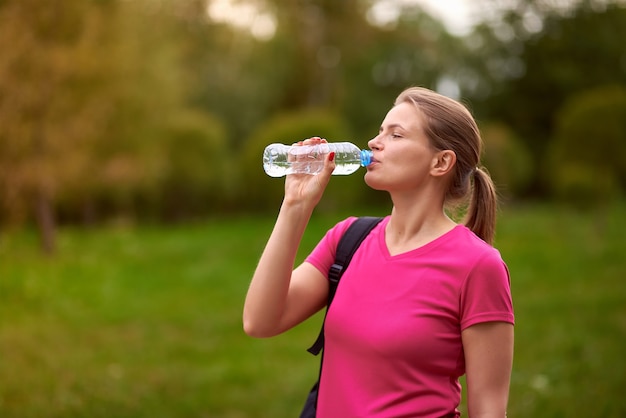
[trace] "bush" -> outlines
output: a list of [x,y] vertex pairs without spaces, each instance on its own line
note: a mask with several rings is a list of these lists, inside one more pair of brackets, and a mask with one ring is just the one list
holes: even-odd
[[175,116],[168,124],[168,128],[162,145],[165,159],[161,188],[162,209],[167,218],[181,218],[218,211],[229,199],[230,182],[233,178],[230,174],[231,166],[229,162],[230,154],[228,149],[225,129],[218,120],[209,115],[193,111],[187,111]]
[[549,154],[548,163],[552,173],[552,186],[557,198],[574,204],[587,206],[604,202],[623,191],[626,184],[626,89],[622,86],[609,86],[582,93],[571,98],[557,115],[555,137]]
[[591,209],[600,206],[613,196],[618,188],[616,180],[613,172],[609,170],[595,168],[588,165],[565,162],[556,171],[554,180],[556,196],[562,201],[573,205],[581,209]]
[[481,132],[484,143],[484,153],[482,159],[482,163],[489,171],[493,179],[500,191],[513,195],[518,195],[524,192],[531,179],[533,171],[533,162],[530,153],[522,142],[517,138],[509,127],[500,123],[489,123],[481,126]]

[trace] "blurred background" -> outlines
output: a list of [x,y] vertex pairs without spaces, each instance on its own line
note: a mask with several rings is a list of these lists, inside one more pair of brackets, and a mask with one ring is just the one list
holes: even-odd
[[[626,189],[626,0],[81,0],[0,0],[0,307],[0,417],[55,416],[165,416],[293,416],[315,373],[316,359],[298,367],[315,326],[278,343],[251,342],[240,335],[240,302],[282,196],[283,182],[264,175],[260,157],[265,146],[273,142],[292,143],[314,135],[366,147],[399,92],[409,86],[425,86],[464,102],[477,118],[486,145],[483,161],[500,189],[504,211],[498,242],[510,264],[518,297],[518,314],[535,315],[532,329],[521,328],[521,367],[514,372],[512,407],[518,416],[624,416],[626,409],[621,393],[626,367],[616,353],[623,353],[626,330],[623,237],[624,193]],[[302,244],[305,252],[341,214],[386,212],[388,197],[367,189],[359,175],[334,178],[316,214],[317,232]],[[254,360],[265,354],[284,364],[294,347],[292,370],[303,375],[276,392],[255,393],[272,366],[260,370]],[[157,350],[149,371],[169,363],[181,345],[194,352],[178,356],[188,362],[156,374],[134,376],[148,385],[138,393],[120,383],[149,347]],[[252,355],[235,372],[225,365],[237,361],[221,352],[216,368],[199,373],[213,343],[191,340],[217,332],[231,336],[231,349]],[[572,373],[566,390],[549,392],[563,363],[549,361],[531,372],[538,354],[588,364]],[[121,336],[133,356],[112,350],[107,361],[92,357]],[[594,332],[603,343],[587,362],[582,329]],[[568,326],[583,326],[549,351],[547,341]],[[74,374],[62,373],[54,358],[64,353],[72,359]],[[541,322],[553,313],[548,306],[573,323]],[[151,305],[137,305],[137,292],[154,297]],[[180,388],[203,391],[190,399],[181,395]],[[535,281],[556,276],[554,289]],[[202,281],[207,277],[230,277],[233,282],[214,282]],[[56,353],[41,357],[40,347],[57,347]],[[155,342],[164,333],[170,336],[159,351]],[[586,306],[588,323],[573,314]],[[88,348],[77,353],[73,341],[82,341]],[[557,293],[563,298],[560,305],[546,297]],[[584,392],[576,399],[581,379],[587,381]],[[543,291],[524,293],[523,284]]]
[[[261,0],[65,0],[62,5],[34,0],[1,0],[0,5],[0,218],[3,225],[37,224],[41,230],[43,247],[53,249],[55,224],[96,223],[111,220],[173,222],[233,211],[274,210],[283,185],[264,176],[260,168],[262,149],[271,142],[291,143],[317,134],[331,141],[351,141],[365,148],[399,91],[414,84],[431,88],[466,102],[480,123],[486,144],[484,161],[507,199],[566,200],[577,205],[596,206],[622,194],[626,185],[626,13],[624,1],[527,0],[454,2],[391,0],[293,1]],[[329,190],[327,205],[378,201],[357,179]]]

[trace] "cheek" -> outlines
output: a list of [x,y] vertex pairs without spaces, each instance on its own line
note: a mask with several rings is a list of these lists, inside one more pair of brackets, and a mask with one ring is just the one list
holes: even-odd
[[385,168],[394,173],[394,175],[400,178],[417,178],[422,177],[427,174],[430,169],[431,163],[431,156],[426,152],[422,150],[416,150],[411,148],[395,154],[393,160],[393,164]]

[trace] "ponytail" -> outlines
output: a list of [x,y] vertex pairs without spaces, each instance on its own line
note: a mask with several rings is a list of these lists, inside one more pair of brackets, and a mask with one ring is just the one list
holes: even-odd
[[483,169],[476,167],[473,171],[472,175],[473,179],[473,187],[464,224],[479,237],[492,246],[495,234],[497,207],[497,195],[495,186],[489,174]]

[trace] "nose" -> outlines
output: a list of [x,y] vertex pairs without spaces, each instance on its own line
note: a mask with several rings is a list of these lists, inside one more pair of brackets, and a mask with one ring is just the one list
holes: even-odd
[[368,141],[368,147],[372,150],[380,150],[381,148],[381,143],[379,140],[380,135],[375,136],[375,137]]

